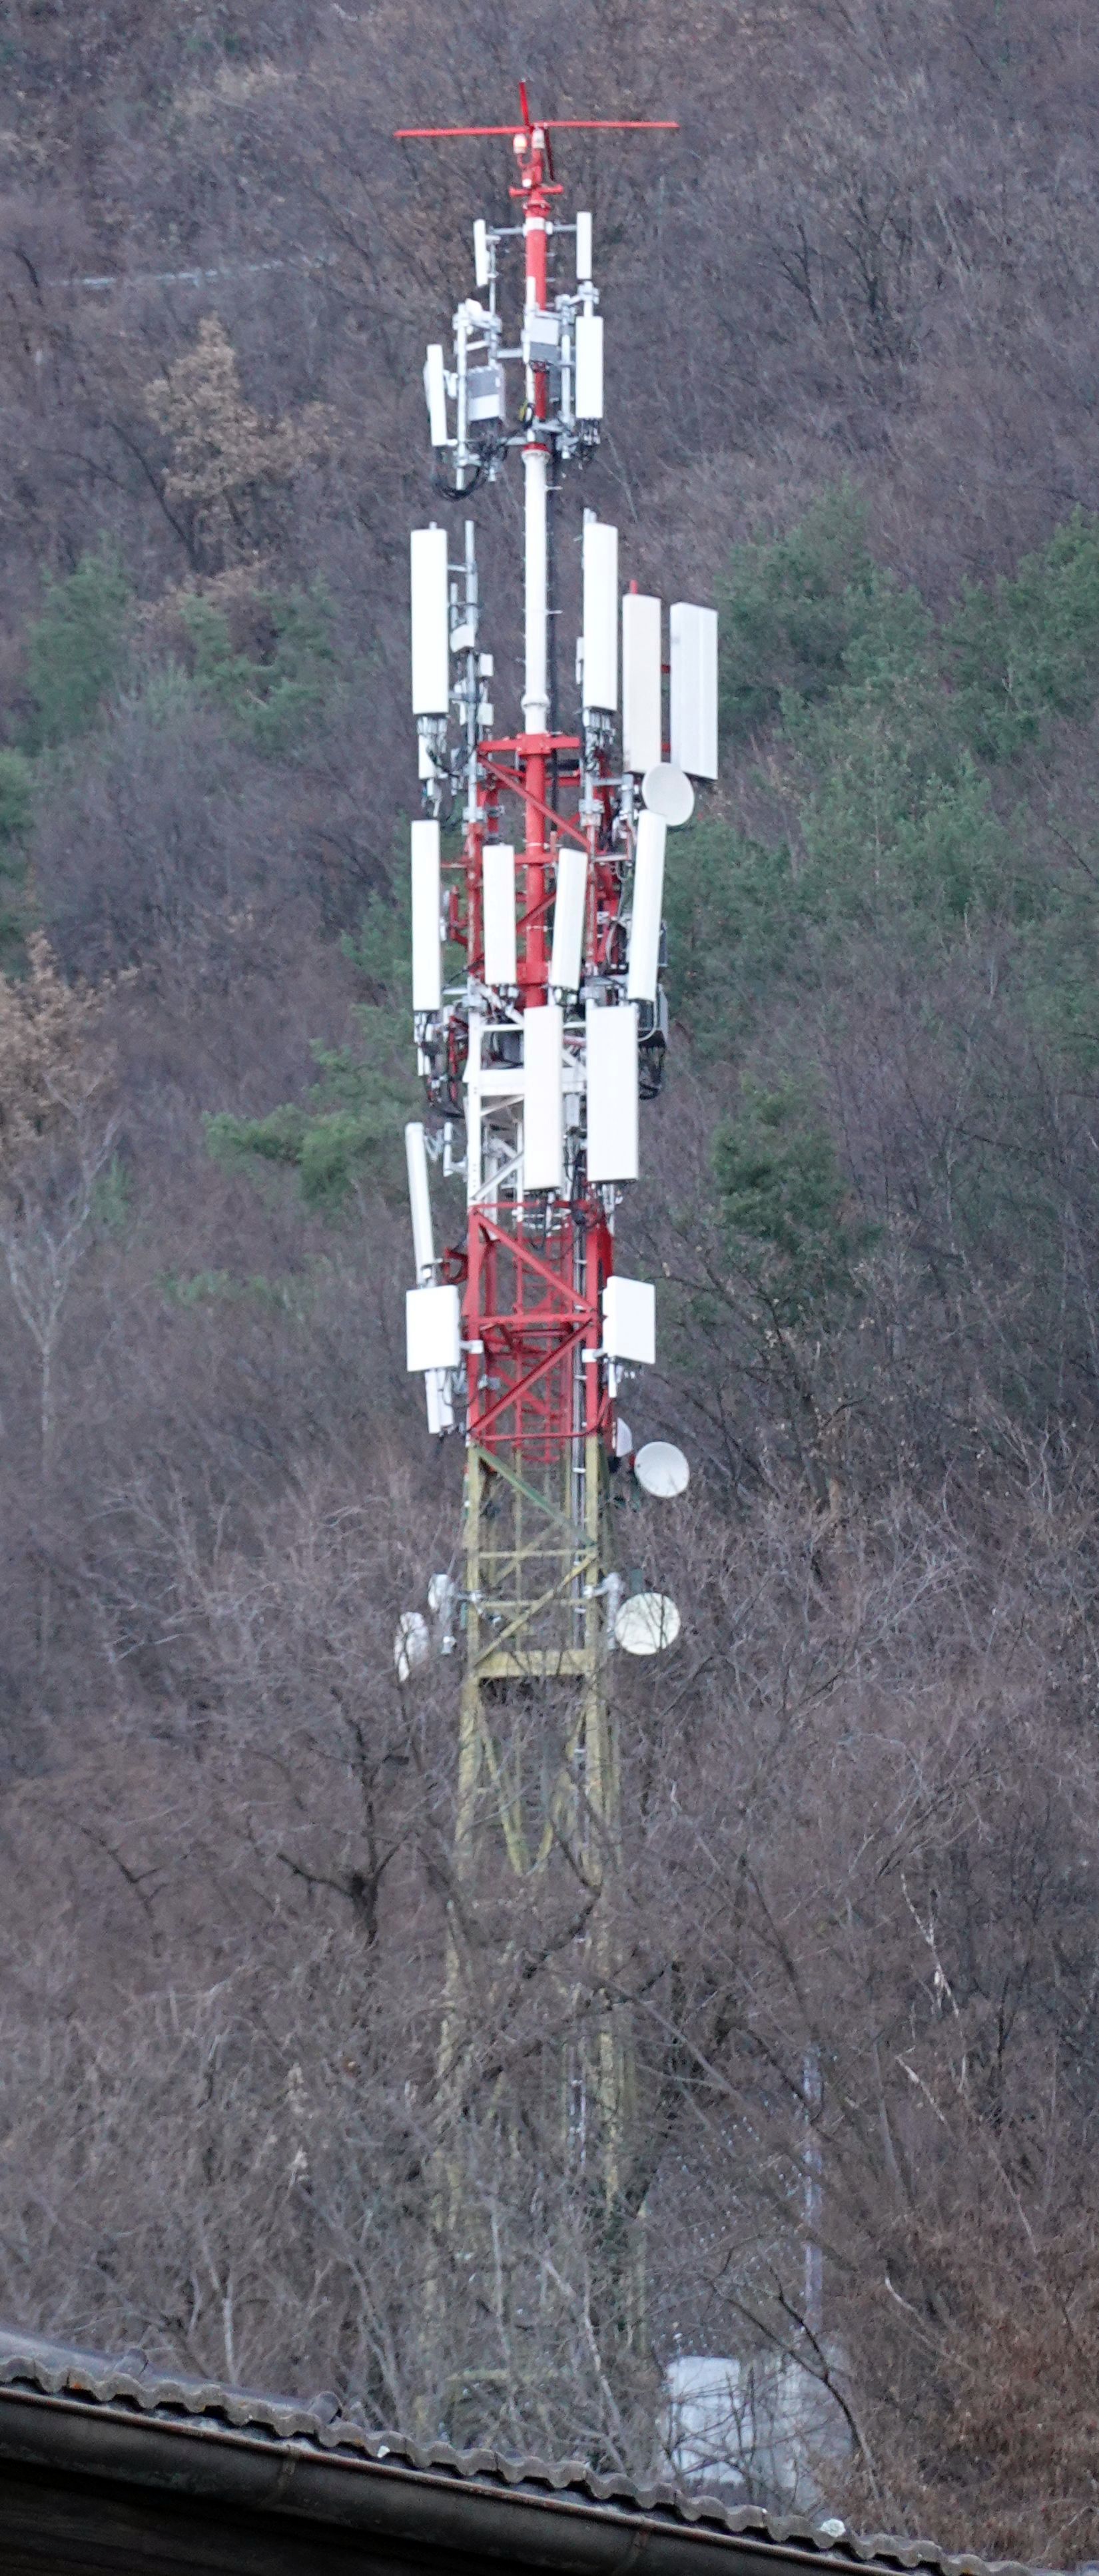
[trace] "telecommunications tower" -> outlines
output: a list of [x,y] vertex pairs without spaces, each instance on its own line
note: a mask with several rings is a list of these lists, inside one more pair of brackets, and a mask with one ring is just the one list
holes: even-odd
[[[394,1652],[403,1679],[437,1647],[464,1654],[456,1864],[458,1878],[475,1879],[488,1841],[520,1879],[543,1870],[562,1841],[590,1889],[602,1887],[619,1839],[617,1765],[605,1691],[608,1652],[656,1653],[679,1633],[675,1604],[617,1567],[608,1498],[616,1471],[657,1495],[682,1491],[687,1464],[668,1443],[638,1453],[617,1408],[624,1378],[655,1360],[655,1289],[615,1269],[615,1210],[639,1171],[639,1103],[659,1090],[666,1046],[662,911],[666,829],[689,819],[696,781],[717,776],[717,631],[712,609],[682,602],[670,607],[667,661],[661,601],[620,587],[618,530],[590,509],[577,510],[582,600],[570,707],[557,704],[554,503],[598,447],[604,410],[603,339],[589,212],[563,220],[550,136],[564,128],[649,131],[613,120],[534,120],[521,87],[519,119],[506,126],[406,130],[404,140],[498,134],[512,145],[514,221],[473,225],[474,292],[457,306],[451,349],[429,347],[424,379],[437,491],[452,505],[498,477],[514,449],[523,467],[523,659],[513,718],[498,730],[493,698],[512,709],[485,630],[472,520],[425,525],[411,533],[412,680],[424,813],[411,827],[413,1014],[428,1113],[405,1130],[417,1283],[407,1299],[407,1367],[423,1375],[430,1431],[465,1438],[466,1474],[461,1575],[433,1578],[429,1613],[405,1613]],[[466,1184],[463,1240],[438,1254],[428,1185],[431,1165]],[[610,2042],[602,2071],[605,2163],[620,2081]]]

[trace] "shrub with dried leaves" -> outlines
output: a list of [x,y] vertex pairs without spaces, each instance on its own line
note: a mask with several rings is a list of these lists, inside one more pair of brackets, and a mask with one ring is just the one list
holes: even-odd
[[196,345],[146,388],[147,409],[173,444],[174,460],[164,481],[168,497],[192,509],[198,531],[210,540],[252,540],[254,505],[266,488],[289,482],[304,466],[322,456],[331,439],[331,414],[319,403],[308,406],[296,417],[265,423],[243,394],[236,353],[221,318],[207,315],[199,323]]
[[90,1103],[108,1078],[112,1053],[99,1034],[104,996],[82,985],[69,985],[60,975],[46,936],[35,932],[28,941],[28,973],[24,979],[0,978],[0,1174],[7,1180],[29,1152]]

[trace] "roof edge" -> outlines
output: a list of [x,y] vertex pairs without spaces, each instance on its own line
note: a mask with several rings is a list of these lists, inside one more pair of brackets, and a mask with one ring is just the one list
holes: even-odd
[[214,2422],[141,2413],[129,2407],[9,2386],[0,2390],[0,2457],[28,2466],[170,2489],[191,2500],[315,2521],[405,2546],[431,2546],[452,2557],[521,2557],[532,2565],[596,2576],[643,2567],[653,2576],[714,2576],[734,2564],[748,2576],[774,2576],[775,2559],[850,2576],[851,2561],[793,2541],[761,2540],[618,2503],[600,2504],[575,2492],[492,2485],[485,2478],[342,2453],[320,2453],[307,2436],[283,2438]]
[[[431,2547],[454,2564],[476,2558],[515,2558],[564,2576],[618,2576],[643,2568],[651,2576],[776,2576],[776,2561],[829,2576],[852,2576],[853,2568],[932,2570],[935,2576],[991,2576],[984,2562],[970,2556],[951,2558],[923,2542],[830,2536],[799,2517],[773,2517],[754,2509],[730,2512],[716,2499],[686,2497],[669,2485],[637,2490],[624,2480],[600,2477],[580,2462],[513,2461],[491,2451],[458,2454],[443,2446],[423,2452],[397,2435],[378,2435],[290,2400],[265,2399],[214,2384],[158,2376],[134,2356],[134,2366],[4,2333],[0,2338],[0,2463],[173,2491],[177,2497],[365,2534],[399,2551]],[[1004,2563],[1002,2576],[1027,2576]]]

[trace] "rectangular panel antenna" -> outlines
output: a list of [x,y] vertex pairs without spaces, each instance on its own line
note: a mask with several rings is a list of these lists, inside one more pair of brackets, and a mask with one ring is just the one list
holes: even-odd
[[634,1280],[616,1273],[607,1282],[602,1292],[604,1349],[609,1357],[634,1365],[655,1365],[655,1289],[651,1283]]
[[718,667],[716,610],[677,602],[670,609],[670,737],[672,762],[692,776],[716,780],[718,773]]
[[585,512],[582,543],[583,577],[583,644],[582,701],[585,710],[615,713],[618,703],[617,633],[618,613],[618,530],[598,520],[593,513]]
[[496,987],[515,987],[517,982],[516,903],[515,855],[512,845],[486,844],[483,851],[484,977],[486,984]]
[[590,211],[579,211],[576,216],[576,278],[579,283],[586,283],[591,280],[593,248],[592,229],[592,215]]
[[490,263],[487,224],[484,219],[475,219],[473,228],[475,281],[478,288],[486,287],[490,282]]
[[411,531],[411,637],[413,714],[445,717],[449,711],[448,560],[447,530],[433,526]]
[[662,754],[661,602],[658,598],[629,592],[622,598],[622,720],[624,769],[640,775],[661,762]]
[[447,1381],[443,1371],[428,1371],[424,1372],[424,1381],[429,1435],[439,1437],[454,1427],[454,1408],[447,1391]]
[[429,1280],[434,1271],[434,1246],[424,1126],[419,1122],[409,1122],[405,1128],[406,1160],[408,1179],[415,1264],[418,1282],[423,1283],[426,1275]]
[[667,825],[664,819],[646,810],[638,817],[627,991],[630,1002],[654,1003],[657,995]]
[[427,351],[424,370],[424,385],[429,421],[429,432],[433,447],[446,447],[449,443],[447,416],[444,353],[442,344],[429,344]]
[[413,1013],[437,1013],[441,1006],[442,952],[440,929],[440,829],[437,820],[414,820],[411,825],[411,902],[413,968]]
[[558,854],[551,958],[549,979],[551,987],[572,993],[578,990],[582,971],[587,883],[587,854],[577,847],[565,847]]
[[603,384],[603,321],[599,315],[586,311],[578,314],[575,332],[575,413],[579,422],[596,422],[603,418],[604,405]]
[[557,1004],[528,1009],[523,1016],[524,1044],[524,1189],[562,1189],[564,1176],[563,1051],[563,1011]]
[[636,1005],[613,1007],[588,1003],[585,1012],[587,1079],[587,1144],[588,1178],[593,1183],[634,1181],[638,1178],[639,1154],[638,1014]]
[[406,1365],[409,1372],[456,1369],[460,1365],[461,1347],[460,1292],[455,1285],[427,1285],[406,1292]]

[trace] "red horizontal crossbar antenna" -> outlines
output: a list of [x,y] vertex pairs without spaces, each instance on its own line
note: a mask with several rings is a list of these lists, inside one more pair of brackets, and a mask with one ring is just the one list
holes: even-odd
[[394,139],[462,139],[511,137],[521,132],[529,139],[536,132],[566,131],[650,132],[679,130],[677,120],[649,120],[564,118],[536,119],[531,116],[525,82],[519,82],[520,117],[507,124],[409,128],[395,130]]
[[[537,121],[543,132],[564,130],[640,132],[679,131],[678,120],[576,119],[546,119]],[[523,128],[514,120],[511,124],[399,129],[394,130],[394,139],[462,139],[484,137],[509,137],[519,131],[534,131],[533,127]]]

